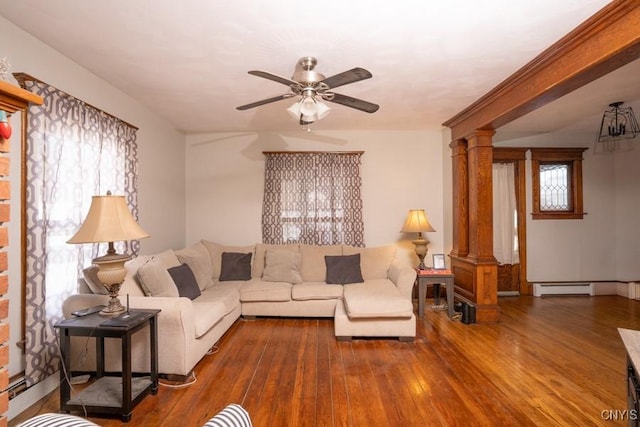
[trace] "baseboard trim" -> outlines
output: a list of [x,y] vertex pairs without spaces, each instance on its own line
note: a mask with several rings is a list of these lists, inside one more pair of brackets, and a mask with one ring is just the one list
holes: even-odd
[[497,293],[498,297],[507,296],[519,296],[521,295],[519,291],[498,291]]

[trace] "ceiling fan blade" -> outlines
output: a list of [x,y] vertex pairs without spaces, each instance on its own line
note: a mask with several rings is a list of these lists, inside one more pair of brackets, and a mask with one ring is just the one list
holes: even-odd
[[327,85],[330,89],[373,77],[371,73],[365,69],[358,67],[349,70],[332,76],[325,79],[321,82]]
[[252,71],[248,71],[249,74],[253,75],[274,81],[282,84],[288,86],[299,86],[299,83],[290,79],[283,77],[268,72],[262,71],[258,71],[254,70]]
[[287,99],[295,95],[291,93],[286,93],[288,94],[285,94],[270,98],[258,101],[248,104],[236,107],[237,110],[245,110],[249,109],[266,104],[282,100]]
[[336,103],[360,110],[369,113],[374,113],[379,109],[379,105],[355,98],[349,96],[343,95],[336,93],[331,93],[332,96],[321,96],[324,100]]

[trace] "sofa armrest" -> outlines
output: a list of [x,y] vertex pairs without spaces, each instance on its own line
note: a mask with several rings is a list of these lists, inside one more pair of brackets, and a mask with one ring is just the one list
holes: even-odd
[[[162,337],[173,337],[174,340],[181,336],[183,341],[185,337],[195,337],[195,326],[193,316],[193,311],[192,302],[189,298],[181,297],[176,298],[172,297],[153,297],[131,296],[129,299],[130,308],[135,309],[160,309],[161,311],[158,315],[158,328],[162,333]],[[109,297],[107,295],[85,294],[74,294],[67,298],[63,304],[63,314],[65,318],[71,317],[74,311],[98,305],[106,305]],[[126,304],[126,296],[120,296],[121,303]],[[180,345],[185,345],[182,341]]]
[[412,299],[412,295],[413,289],[417,275],[415,269],[397,259],[395,259],[391,264],[388,274],[388,278],[398,287],[402,296],[410,300]]
[[107,295],[89,294],[74,294],[67,298],[63,303],[62,307],[63,315],[65,319],[72,317],[72,312],[99,305],[107,305],[109,297]]
[[[168,337],[182,337],[182,340],[192,339],[196,336],[192,302],[189,298],[183,297],[150,297],[132,296],[130,299],[130,308],[137,309],[160,309],[161,311],[158,315],[158,330],[162,332],[161,336]],[[186,343],[181,341],[180,345],[186,347]],[[179,344],[175,341],[174,344]]]

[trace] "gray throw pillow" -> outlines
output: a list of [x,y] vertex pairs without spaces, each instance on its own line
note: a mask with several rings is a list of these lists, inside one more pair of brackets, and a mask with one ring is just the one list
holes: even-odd
[[325,256],[325,261],[327,273],[326,278],[326,284],[340,284],[359,283],[364,282],[361,271],[360,264],[360,254],[353,254],[355,255],[335,256]]
[[179,297],[186,297],[192,300],[200,296],[201,292],[194,274],[188,264],[185,263],[178,266],[166,269],[173,280],[178,290]]
[[220,281],[246,281],[251,279],[251,263],[252,253],[222,252]]

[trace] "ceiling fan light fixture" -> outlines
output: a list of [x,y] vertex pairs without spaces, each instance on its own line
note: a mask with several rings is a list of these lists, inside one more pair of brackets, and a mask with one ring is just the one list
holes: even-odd
[[327,116],[331,109],[329,106],[324,103],[320,101],[316,101],[316,109],[317,119],[321,119]]
[[299,101],[290,106],[287,110],[293,117],[300,121],[301,124],[309,124],[323,118],[329,113],[330,109],[326,104],[320,101],[315,97],[310,95],[306,95]]
[[317,114],[316,103],[315,99],[311,96],[304,96],[300,102],[300,113],[304,116],[314,116]]
[[288,108],[286,109],[295,119],[299,119],[301,115],[300,110],[300,101],[297,101]]

